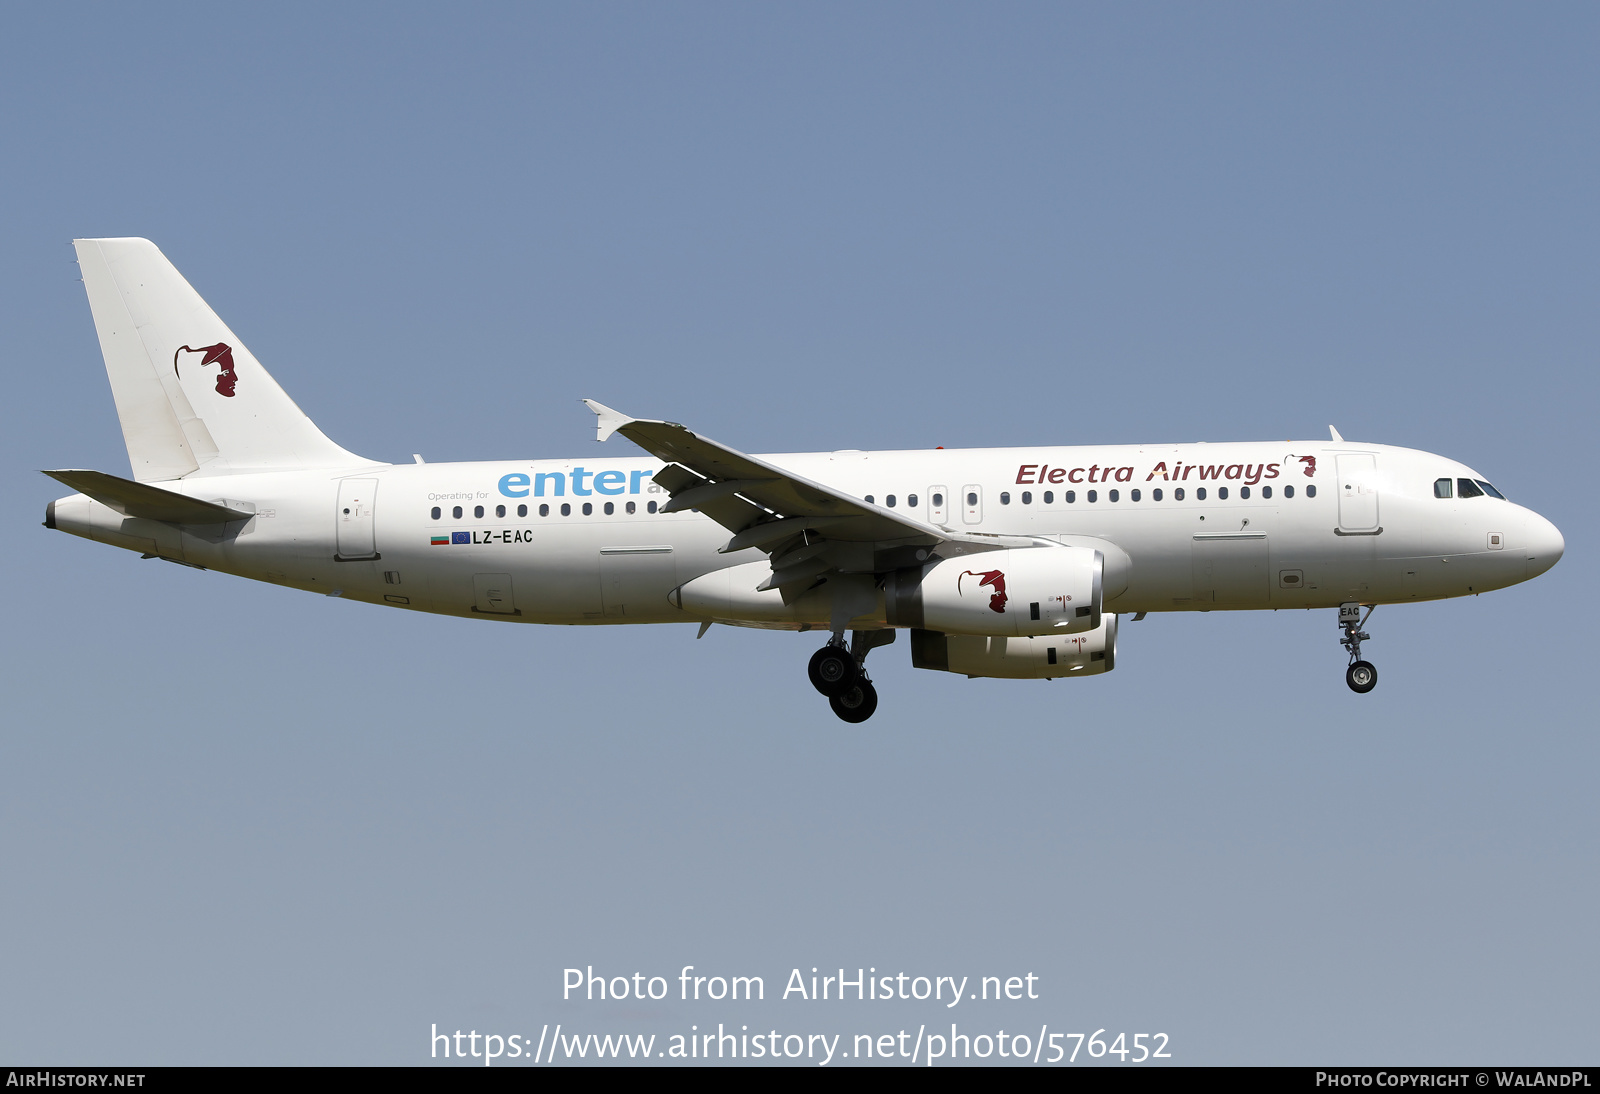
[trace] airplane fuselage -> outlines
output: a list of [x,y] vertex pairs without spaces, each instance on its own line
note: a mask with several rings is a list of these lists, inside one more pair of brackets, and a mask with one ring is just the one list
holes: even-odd
[[[1487,493],[1464,498],[1457,481],[1483,478],[1457,461],[1382,444],[1286,442],[783,454],[760,457],[781,468],[936,526],[972,533],[1106,541],[1125,553],[1124,587],[1107,587],[1105,609],[1119,613],[1331,607],[1354,600],[1369,605],[1470,595],[1514,584],[1547,570],[1561,554],[1560,534],[1541,515]],[[756,549],[723,555],[730,532],[695,511],[659,513],[668,496],[651,478],[664,465],[656,459],[591,457],[575,460],[373,465],[342,469],[193,477],[164,485],[169,490],[255,512],[251,520],[198,529],[122,515],[81,495],[55,503],[50,521],[64,531],[204,568],[381,605],[474,618],[554,624],[686,622],[706,618],[669,602],[671,591],[708,572],[765,559]],[[885,625],[881,606],[855,622]],[[801,626],[826,624],[824,615],[788,620]],[[1439,480],[1451,482],[1450,497],[1437,497]]]

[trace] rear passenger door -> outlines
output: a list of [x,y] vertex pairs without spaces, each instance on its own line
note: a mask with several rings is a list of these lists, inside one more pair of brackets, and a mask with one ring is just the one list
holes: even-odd
[[340,481],[336,519],[336,559],[344,561],[380,558],[375,548],[374,503],[377,482],[376,478],[348,478]]

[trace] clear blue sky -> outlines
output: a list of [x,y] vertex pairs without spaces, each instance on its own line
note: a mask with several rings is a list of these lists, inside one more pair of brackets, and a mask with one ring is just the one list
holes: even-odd
[[[1595,1062],[1600,1052],[1600,858],[1596,798],[1594,409],[1597,402],[1597,8],[1587,4],[1093,5],[8,5],[0,44],[0,348],[5,364],[0,484],[11,556],[0,642],[0,1061],[34,1063],[423,1063],[429,1026],[537,1034],[540,1025],[667,1034],[722,1021],[799,1032],[886,1032],[952,1017],[922,1003],[853,1007],[562,1004],[563,967],[674,975],[680,967],[766,976],[770,998],[793,967],[1040,976],[1040,1000],[955,1017],[979,1028],[1166,1031],[1181,1063]],[[128,467],[69,239],[102,234],[152,237],[327,433],[358,453],[392,460],[567,456],[596,451],[585,395],[756,451],[1321,437],[1330,421],[1347,437],[1425,449],[1465,460],[1564,530],[1567,557],[1550,575],[1482,598],[1379,610],[1367,648],[1383,679],[1364,699],[1345,690],[1333,612],[1154,616],[1123,628],[1117,671],[1085,682],[974,681],[911,669],[903,641],[872,657],[884,705],[865,727],[836,722],[803,678],[815,637],[686,627],[535,629],[394,613],[149,561],[41,529],[50,467]]]

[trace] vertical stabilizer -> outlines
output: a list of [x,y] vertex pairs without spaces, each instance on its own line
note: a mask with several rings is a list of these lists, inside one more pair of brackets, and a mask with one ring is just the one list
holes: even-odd
[[75,240],[74,244],[136,481],[159,481],[187,476],[315,467],[337,468],[372,464],[335,444],[304,414],[151,241],[138,238]]

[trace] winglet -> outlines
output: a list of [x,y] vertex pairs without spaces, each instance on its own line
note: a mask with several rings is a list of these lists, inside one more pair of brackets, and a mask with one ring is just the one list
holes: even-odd
[[602,442],[619,429],[635,420],[590,398],[582,401],[597,415],[597,441]]
[[1335,442],[1343,442],[1344,438],[1342,437],[1334,426],[1330,424],[1328,427],[1329,429],[1331,440]]

